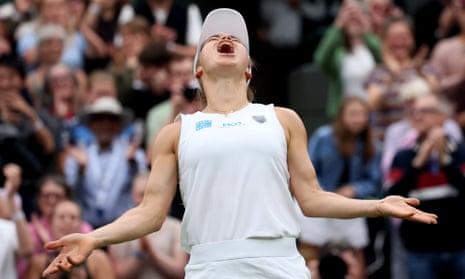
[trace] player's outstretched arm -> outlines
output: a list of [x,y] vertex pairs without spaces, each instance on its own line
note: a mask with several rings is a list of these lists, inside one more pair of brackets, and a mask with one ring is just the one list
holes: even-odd
[[308,153],[307,147],[308,141],[306,130],[301,119],[293,110],[277,107],[276,110],[277,115],[282,125],[287,139],[288,149],[288,164],[290,175],[290,188],[305,216],[312,217],[343,218],[368,217],[393,217],[405,219],[418,222],[433,224],[437,222],[437,215],[421,211],[416,208],[419,204],[419,200],[413,198],[409,198],[398,196],[389,196],[383,199],[375,200],[349,199],[335,193],[322,190],[318,182],[316,174]]
[[163,223],[165,219],[176,191],[178,175],[177,172],[177,144],[179,136],[180,126],[180,121],[166,126],[159,132],[153,146],[152,165],[150,177],[145,192],[143,201],[136,207],[128,211],[112,223],[101,227],[87,234],[71,234],[54,241],[47,243],[45,247],[52,250],[61,250],[58,255],[43,272],[43,276],[57,272],[61,270],[68,271],[77,265],[83,263],[94,249],[104,247],[113,244],[136,239],[159,229]]

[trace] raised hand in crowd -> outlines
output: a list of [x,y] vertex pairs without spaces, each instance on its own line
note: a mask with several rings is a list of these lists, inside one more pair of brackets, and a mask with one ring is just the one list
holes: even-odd
[[67,149],[67,154],[71,157],[76,160],[76,161],[79,165],[79,172],[82,173],[85,171],[88,162],[88,158],[87,154],[85,150],[81,145],[76,145],[78,146],[68,146]]
[[422,167],[429,161],[432,156],[437,158],[439,161],[443,161],[447,160],[448,153],[447,148],[446,134],[443,127],[435,127],[428,132],[425,140],[421,144],[418,151],[417,155],[413,161],[413,166],[418,168]]
[[2,117],[3,121],[8,122],[15,124],[19,124],[24,118],[32,126],[36,136],[46,154],[51,153],[55,150],[55,142],[53,137],[49,129],[45,125],[33,107],[27,103],[21,95],[16,92],[5,92],[1,94],[4,95],[1,101],[3,103],[2,108]]
[[381,36],[384,24],[387,18],[394,17],[400,17],[404,16],[404,12],[399,7],[394,4],[392,0],[367,0],[368,8],[371,19],[371,22],[373,26],[374,32],[380,36]]
[[1,202],[0,204],[3,208],[0,212],[3,212],[4,217],[11,218],[16,211],[21,209],[20,206],[21,206],[15,199],[18,191],[21,184],[21,169],[18,165],[10,163],[3,167],[3,174],[5,178],[4,189],[5,191],[6,203]]
[[353,1],[345,0],[340,8],[339,12],[335,20],[335,25],[341,29],[346,28],[349,21],[354,20],[358,22],[362,30],[362,33],[366,33],[371,31],[371,27],[372,25],[369,17],[366,12],[361,5],[357,1]]
[[165,43],[172,42],[176,41],[177,37],[177,33],[176,30],[165,25],[158,23],[157,23],[153,25],[151,29],[151,33],[153,40],[158,41]]
[[[22,179],[22,171],[20,166],[15,164],[10,163],[3,167],[3,175],[5,176],[4,191],[4,196],[0,195],[0,218],[9,220],[15,223],[17,240],[18,246],[16,247],[16,255],[20,257],[31,255],[33,248],[33,244],[27,221],[21,207],[21,202],[18,193]],[[8,235],[2,235],[2,237],[6,237],[8,240]],[[3,233],[8,234],[5,230]],[[7,249],[6,247],[1,249]]]

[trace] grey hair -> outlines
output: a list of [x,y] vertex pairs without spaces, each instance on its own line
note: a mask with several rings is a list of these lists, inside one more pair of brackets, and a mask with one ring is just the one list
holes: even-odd
[[62,26],[55,24],[46,24],[42,26],[41,26],[38,31],[38,42],[39,44],[46,40],[53,38],[58,38],[63,41],[63,44],[65,42],[66,38],[66,31]]
[[448,100],[445,97],[432,94],[432,95],[436,96],[436,97],[438,101],[438,110],[442,113],[448,116],[448,117],[452,116],[455,109],[453,104]]
[[416,99],[423,98],[433,98],[435,99],[437,103],[436,108],[439,112],[449,117],[453,115],[454,109],[454,105],[444,96],[432,93],[427,93],[416,97]]

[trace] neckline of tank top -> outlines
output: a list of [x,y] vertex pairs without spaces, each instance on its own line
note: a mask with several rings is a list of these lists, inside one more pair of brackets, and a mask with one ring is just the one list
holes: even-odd
[[250,107],[252,103],[250,102],[249,102],[240,108],[236,110],[231,110],[231,111],[227,113],[221,112],[209,112],[199,111],[198,113],[206,115],[215,115],[227,117],[233,115],[237,114],[244,111],[245,110]]

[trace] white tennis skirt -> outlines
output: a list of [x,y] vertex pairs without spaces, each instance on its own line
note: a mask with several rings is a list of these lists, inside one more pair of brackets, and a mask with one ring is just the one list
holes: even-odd
[[339,241],[344,240],[351,244],[354,248],[365,248],[369,243],[369,235],[367,223],[365,218],[345,219],[319,218],[311,217],[303,217],[302,222],[300,239],[304,242],[318,246],[321,246],[329,241]]
[[189,262],[185,269],[185,279],[240,279],[244,278],[263,279],[311,279],[310,273],[303,258],[297,250],[295,238],[280,238],[276,239],[248,239],[232,240],[207,244],[196,245],[191,250]]

